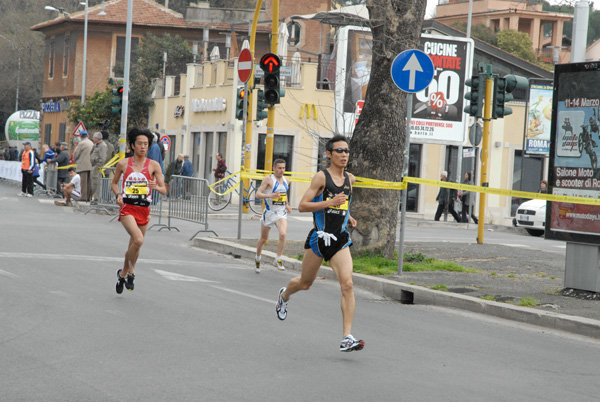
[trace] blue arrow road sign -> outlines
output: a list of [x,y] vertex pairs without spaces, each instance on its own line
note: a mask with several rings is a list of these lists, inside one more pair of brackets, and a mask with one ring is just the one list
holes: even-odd
[[403,52],[396,56],[391,67],[391,75],[394,82],[400,89],[406,92],[413,93],[419,92],[428,87],[433,78],[434,72],[434,66],[432,61],[428,55],[422,51],[414,49],[410,49]]

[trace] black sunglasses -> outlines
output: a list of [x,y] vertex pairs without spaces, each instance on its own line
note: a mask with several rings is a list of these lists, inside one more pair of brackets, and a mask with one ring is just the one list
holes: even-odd
[[332,149],[331,152],[335,152],[339,154],[345,153],[348,154],[350,153],[350,149],[348,148],[335,148],[337,149]]

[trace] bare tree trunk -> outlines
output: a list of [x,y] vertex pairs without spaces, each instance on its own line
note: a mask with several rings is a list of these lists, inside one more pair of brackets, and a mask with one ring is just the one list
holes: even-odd
[[[406,132],[405,122],[406,112],[406,94],[396,87],[392,80],[390,71],[393,60],[400,53],[405,50],[418,48],[426,5],[425,0],[367,0],[373,37],[373,53],[370,77],[364,107],[350,143],[353,157],[351,171],[357,176],[365,177],[388,181],[400,181],[402,173],[404,145]],[[395,244],[398,213],[399,191],[360,189],[353,189],[352,216],[357,219],[358,225],[351,235],[359,249],[369,249],[393,259]]]

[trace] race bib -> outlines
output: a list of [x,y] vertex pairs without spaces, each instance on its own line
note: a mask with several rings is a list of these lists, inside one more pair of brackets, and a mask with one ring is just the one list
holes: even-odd
[[125,194],[128,195],[144,195],[144,196],[149,194],[149,188],[147,182],[126,182],[125,190]]
[[285,205],[287,202],[287,193],[280,193],[280,196],[276,198],[273,199],[272,202],[273,205]]
[[338,206],[332,206],[328,208],[334,210],[339,211],[347,211],[349,208],[349,201],[347,197],[346,200],[343,204],[342,204]]

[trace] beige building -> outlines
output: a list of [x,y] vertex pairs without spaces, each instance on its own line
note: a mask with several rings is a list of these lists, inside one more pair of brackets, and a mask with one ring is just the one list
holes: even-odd
[[[187,74],[179,77],[166,77],[166,92],[154,91],[154,106],[150,111],[149,125],[171,139],[171,159],[178,153],[188,154],[194,166],[195,176],[206,179],[212,183],[214,178],[212,169],[216,166],[215,153],[222,152],[230,172],[240,171],[242,157],[243,135],[243,123],[235,118],[237,90],[242,84],[237,79],[237,61],[233,66],[223,60],[198,64],[188,64]],[[312,63],[300,63],[299,80],[288,78],[285,95],[276,107],[274,149],[272,157],[286,159],[288,171],[301,172],[316,172],[326,139],[332,136],[332,117],[333,91],[317,89],[317,65]],[[267,129],[265,120],[252,123],[252,167],[260,169],[264,167],[265,142]],[[291,202],[296,206],[307,184],[294,184],[291,189]],[[249,113],[253,120],[256,113],[255,109]]]
[[[529,0],[474,0],[472,7],[472,25],[484,25],[496,32],[507,29],[525,33],[531,38],[533,49],[537,56],[547,61],[552,59],[553,49],[559,49],[559,61],[564,62],[569,61],[570,48],[563,48],[563,26],[565,22],[573,19],[573,15],[564,13],[548,12],[542,11],[542,4],[528,5]],[[469,6],[469,0],[439,0],[436,10],[435,20],[451,26],[456,22],[467,22]],[[550,26],[551,34],[550,44],[545,46],[544,32],[545,26]]]

